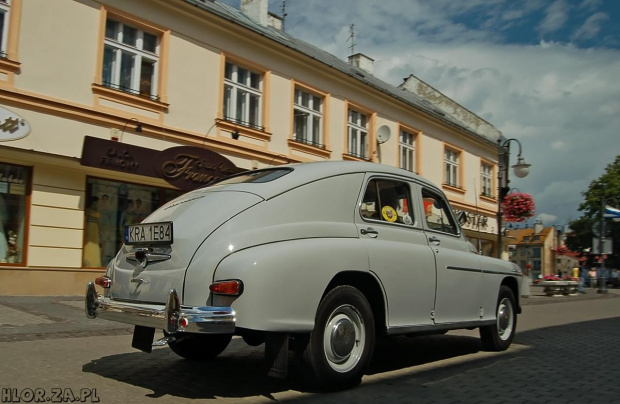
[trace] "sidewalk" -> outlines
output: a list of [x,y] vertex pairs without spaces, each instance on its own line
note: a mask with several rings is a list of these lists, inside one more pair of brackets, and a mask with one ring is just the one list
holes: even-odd
[[598,293],[598,289],[590,289],[588,288],[584,289],[585,293],[581,293],[565,296],[564,295],[548,296],[543,292],[543,286],[535,285],[530,285],[530,294],[526,297],[522,296],[521,305],[528,305],[558,303],[579,301],[586,300],[598,299],[615,298],[620,297],[620,289],[613,289],[609,288],[605,294]]
[[[24,341],[78,337],[131,334],[133,330],[133,326],[121,323],[99,319],[87,319],[84,310],[84,298],[79,296],[0,296],[0,342]],[[608,299],[620,297],[620,289],[608,289],[608,294],[599,294],[596,289],[586,289],[586,293],[566,296],[546,296],[543,292],[543,288],[536,285],[530,285],[530,295],[521,299],[522,306],[531,305],[562,303],[598,299]]]

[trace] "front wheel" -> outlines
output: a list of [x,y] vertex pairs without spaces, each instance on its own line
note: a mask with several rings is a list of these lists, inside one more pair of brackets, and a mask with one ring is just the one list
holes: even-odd
[[185,359],[203,361],[211,360],[220,354],[228,345],[232,338],[232,334],[196,334],[194,335],[187,335],[175,340],[169,342],[168,344],[172,351]]
[[322,300],[317,311],[314,329],[301,355],[301,370],[307,381],[320,389],[333,390],[346,388],[359,383],[370,361],[374,347],[375,338],[374,321],[371,308],[365,296],[356,288],[349,286],[339,286],[329,292]]
[[510,288],[504,285],[500,287],[496,312],[496,320],[494,324],[488,326],[480,327],[480,334],[482,343],[484,348],[489,351],[504,351],[510,346],[515,334],[517,321],[516,304],[516,300],[514,294]]

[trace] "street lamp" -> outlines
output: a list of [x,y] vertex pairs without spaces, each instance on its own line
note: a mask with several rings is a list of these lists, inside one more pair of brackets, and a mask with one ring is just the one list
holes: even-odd
[[522,156],[522,147],[520,142],[516,139],[512,138],[506,140],[502,143],[501,137],[498,141],[498,200],[497,223],[497,252],[498,258],[501,258],[502,250],[502,202],[504,198],[508,193],[510,189],[509,185],[510,181],[508,176],[509,170],[508,171],[510,156],[510,142],[513,141],[517,143],[519,148],[519,152],[517,158],[517,162],[513,167],[515,176],[522,178],[526,177],[529,173],[530,164],[527,164]]

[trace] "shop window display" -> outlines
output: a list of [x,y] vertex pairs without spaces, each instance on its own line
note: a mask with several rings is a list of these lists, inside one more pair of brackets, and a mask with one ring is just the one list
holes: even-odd
[[24,249],[26,222],[26,209],[28,190],[30,182],[31,170],[27,167],[8,164],[0,163],[0,264],[24,264]]
[[88,178],[87,187],[85,218],[85,230],[83,263],[84,267],[105,267],[112,260],[123,243],[125,225],[141,222],[151,213],[164,203],[182,194],[181,191],[160,188],[94,178]]

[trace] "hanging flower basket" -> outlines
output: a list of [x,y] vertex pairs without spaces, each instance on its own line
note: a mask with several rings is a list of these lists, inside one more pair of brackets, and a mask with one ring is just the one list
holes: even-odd
[[535,204],[531,195],[523,193],[511,193],[506,196],[502,202],[502,206],[504,214],[504,220],[508,222],[522,222],[535,215]]

